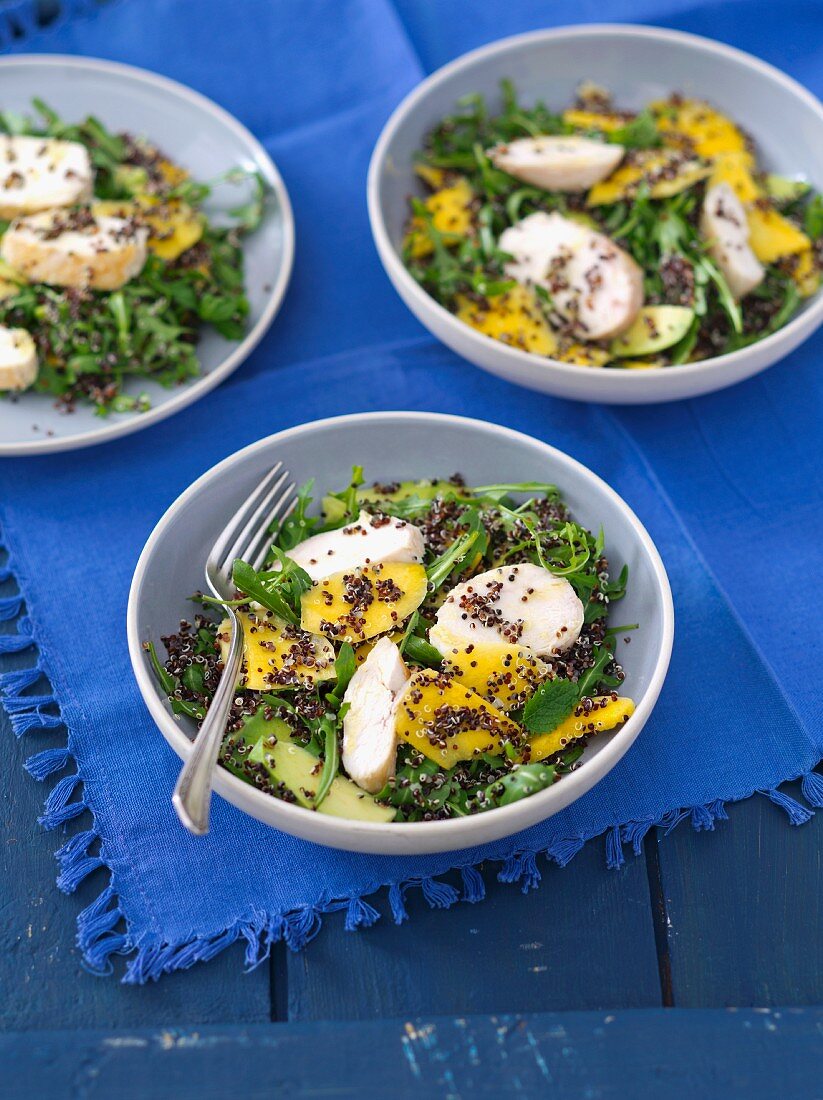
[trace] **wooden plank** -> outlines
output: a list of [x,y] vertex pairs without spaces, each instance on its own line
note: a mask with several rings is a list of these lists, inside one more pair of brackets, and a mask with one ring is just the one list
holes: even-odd
[[768,1011],[691,1011],[658,1009],[622,1012],[479,1016],[331,1024],[284,1024],[163,1031],[38,1032],[0,1036],[0,1094],[13,1100],[33,1097],[141,1100],[146,1097],[209,1100],[241,1095],[245,1100],[267,1100],[271,1097],[404,1098],[551,1097],[607,1100],[744,1096],[749,1100],[778,1096],[820,1097],[819,1069],[823,1055],[823,1009]]
[[384,916],[376,926],[357,933],[345,933],[342,920],[329,920],[321,935],[298,955],[280,952],[274,985],[282,991],[286,974],[288,1004],[279,1006],[277,1018],[298,1021],[329,1019],[362,1020],[404,1015],[660,1006],[661,997],[645,860],[630,858],[620,871],[606,870],[602,841],[588,844],[563,870],[541,859],[539,865],[543,878],[540,888],[524,896],[517,887],[496,882],[494,865],[486,870],[487,898],[479,905],[460,904],[449,912],[431,910],[417,889],[406,896],[410,920],[399,928],[392,923],[385,897],[377,904]]
[[802,827],[790,827],[783,811],[763,797],[758,796],[727,807],[729,822],[720,822],[714,832],[698,833],[684,823],[659,843],[658,851],[663,891],[673,999],[676,1006],[820,1005],[823,993],[823,810]]
[[[96,872],[69,898],[55,888],[57,869],[53,853],[72,832],[88,827],[86,816],[71,822],[67,832],[46,832],[37,823],[45,794],[54,780],[37,783],[23,771],[23,760],[38,750],[65,744],[65,731],[36,732],[17,740],[0,708],[0,744],[3,750],[4,776],[1,795],[2,837],[0,844],[0,1028],[21,1030],[48,1026],[95,1027],[131,1027],[214,1022],[225,1020],[256,1022],[270,1019],[269,976],[265,965],[249,976],[243,973],[243,950],[237,946],[210,963],[146,987],[121,986],[116,977],[101,978],[84,971],[75,942],[76,915],[93,900],[105,883],[104,872]],[[2,671],[31,665],[29,654],[0,656]],[[14,587],[10,582],[0,585],[0,597],[12,594]],[[10,624],[0,624],[0,632],[10,633]]]

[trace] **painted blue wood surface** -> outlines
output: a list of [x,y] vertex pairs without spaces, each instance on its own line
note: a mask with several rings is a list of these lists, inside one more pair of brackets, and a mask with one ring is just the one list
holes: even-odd
[[[669,957],[673,1003],[680,1007],[772,1005],[776,1004],[821,1005],[823,998],[823,810],[801,828],[789,826],[783,811],[761,796],[728,806],[729,821],[719,824],[715,832],[700,833],[683,826],[659,841],[658,849],[664,902],[664,931]],[[786,793],[800,794],[787,784]]]
[[364,1023],[267,1025],[181,1030],[18,1034],[0,1037],[0,1094],[13,1100],[35,1097],[134,1100],[189,1096],[203,1100],[332,1097],[340,1098],[423,1097],[427,1100],[459,1100],[477,1097],[558,1098],[699,1100],[735,1096],[756,1100],[776,1097],[813,1098],[822,1096],[819,1069],[823,1056],[823,1010],[721,1011],[655,1009],[610,1013],[539,1014],[520,1016],[427,1017]]

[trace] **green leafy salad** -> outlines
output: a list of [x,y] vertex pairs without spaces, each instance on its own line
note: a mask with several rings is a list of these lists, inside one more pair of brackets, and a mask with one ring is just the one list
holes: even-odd
[[[324,497],[319,515],[312,510],[312,484],[303,487],[296,507],[277,533],[262,571],[234,562],[235,608],[243,629],[243,666],[219,763],[244,781],[277,798],[325,814],[377,822],[445,820],[494,809],[546,789],[576,767],[589,738],[622,725],[635,709],[631,699],[618,694],[625,675],[615,656],[616,638],[634,627],[607,624],[611,604],[625,595],[627,568],[611,579],[602,530],[597,536],[575,522],[554,485],[531,483],[468,487],[461,478],[366,486],[357,467],[348,488]],[[146,643],[157,676],[175,712],[202,722],[219,681],[230,638],[230,622],[221,616],[221,602],[197,594],[205,611],[164,639],[165,661]]]
[[823,199],[805,181],[765,173],[752,138],[738,124],[705,101],[675,95],[648,104],[638,113],[618,108],[604,89],[584,83],[573,105],[556,113],[540,101],[529,107],[520,104],[511,83],[503,81],[500,111],[492,111],[482,95],[469,95],[428,134],[415,167],[428,196],[412,198],[402,255],[410,273],[432,297],[480,333],[526,352],[579,366],[642,369],[669,367],[723,355],[755,343],[788,323],[807,297],[818,291],[823,263]]
[[[68,124],[43,102],[35,99],[33,118],[0,111],[0,390],[12,395],[28,389],[53,396],[65,411],[89,402],[99,414],[146,410],[150,398],[129,382],[146,379],[172,388],[198,376],[197,335],[206,325],[232,341],[243,338],[250,308],[244,289],[242,238],[258,227],[264,210],[265,186],[262,178],[239,167],[208,183],[200,182],[144,137],[110,132],[94,117]],[[237,184],[246,200],[227,212],[227,225],[216,225],[201,208],[217,183]]]

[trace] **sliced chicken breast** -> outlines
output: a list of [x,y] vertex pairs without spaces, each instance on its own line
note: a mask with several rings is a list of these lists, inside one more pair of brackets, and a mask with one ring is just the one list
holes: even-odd
[[520,139],[492,148],[488,155],[497,168],[533,186],[551,191],[582,192],[609,176],[622,160],[625,151],[623,146],[576,136],[540,136]]
[[374,515],[362,510],[357,521],[342,528],[313,536],[299,544],[289,552],[289,556],[306,571],[313,581],[320,581],[334,574],[352,570],[367,564],[381,562],[423,562],[425,548],[423,535],[415,526],[403,520],[383,515]]
[[20,215],[58,207],[69,206],[89,200],[92,194],[92,170],[87,149],[82,143],[20,135],[0,135],[0,218],[12,219]]
[[0,326],[0,391],[21,391],[27,389],[36,380],[38,372],[38,362],[35,344],[29,332],[25,329]]
[[569,323],[576,337],[582,340],[606,340],[620,334],[631,325],[643,304],[643,273],[633,258],[605,235],[560,214],[536,212],[503,231],[498,246],[513,257],[505,266],[506,274],[521,284],[542,287],[550,296],[552,308]]
[[395,643],[384,637],[377,642],[365,661],[354,674],[346,690],[343,701],[349,708],[343,719],[343,740],[342,763],[349,777],[362,789],[374,794],[381,790],[395,770],[397,742],[395,727],[395,700],[406,684],[408,676],[400,651]]
[[430,642],[444,655],[466,643],[502,642],[522,648],[540,656],[563,653],[577,641],[584,622],[583,605],[569,582],[530,562],[491,569],[456,586],[438,610],[435,623],[429,633]]
[[750,233],[745,210],[738,196],[728,183],[722,182],[708,188],[703,205],[700,225],[702,234],[707,240],[709,253],[725,277],[732,294],[738,299],[743,298],[760,284],[765,276],[765,269],[755,255],[749,244]]
[[86,207],[69,210],[51,210],[21,218],[13,223],[2,238],[0,254],[5,261],[28,280],[58,286],[107,290],[117,290],[140,272],[146,260],[148,230],[129,219],[111,216],[94,216]]

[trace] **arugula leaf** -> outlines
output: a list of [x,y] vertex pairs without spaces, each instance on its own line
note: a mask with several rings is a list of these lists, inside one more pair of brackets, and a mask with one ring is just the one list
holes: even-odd
[[524,706],[522,722],[529,732],[535,734],[551,732],[572,713],[579,700],[578,684],[566,679],[546,680],[530,698]]
[[606,135],[609,142],[623,145],[629,148],[646,149],[661,145],[661,137],[654,117],[648,109],[644,109],[632,120],[624,126],[614,130]]
[[337,715],[327,714],[319,721],[319,727],[324,736],[323,766],[313,804],[313,809],[317,810],[326,797],[339,770],[339,757],[338,726]]

